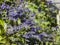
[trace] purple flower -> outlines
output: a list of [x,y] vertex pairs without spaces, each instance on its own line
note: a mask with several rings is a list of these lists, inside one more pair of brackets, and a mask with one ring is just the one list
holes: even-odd
[[3,9],[7,8],[6,7],[5,3],[3,3],[1,7]]
[[8,25],[7,30],[7,32],[5,33],[9,34],[13,34],[13,32],[14,34],[13,29],[11,25]]
[[47,37],[48,35],[44,32],[43,32],[39,34],[40,37],[44,36]]
[[31,31],[27,32],[27,33],[23,35],[23,37],[28,38],[32,38],[34,36],[32,35],[36,33],[32,31]]
[[23,15],[22,11],[19,15],[21,17]]
[[24,23],[23,22],[22,26],[25,27],[26,31],[28,29],[28,25]]
[[17,12],[20,17],[24,15],[24,12],[21,8],[21,10]]
[[24,34],[23,37],[26,38],[31,38],[29,36],[31,35],[28,34]]
[[40,30],[40,27],[36,27],[36,30]]
[[8,15],[8,19],[11,20],[15,20],[13,17],[9,16]]
[[41,41],[41,37],[40,39],[39,35],[33,35],[32,38],[34,38],[40,41]]
[[27,8],[23,10],[25,11],[23,12],[29,12],[31,11]]
[[21,30],[23,27],[21,23],[18,27],[17,25],[17,29]]
[[29,38],[29,36],[27,36],[26,34],[22,36],[25,38]]
[[7,4],[6,9],[9,9],[11,7],[8,5]]
[[31,24],[31,20],[27,19],[26,22],[26,24]]
[[14,26],[13,29],[14,32],[17,32],[18,28],[17,30],[17,26]]
[[29,31],[28,34],[35,34],[35,32],[33,31]]
[[36,28],[32,27],[29,29],[32,31],[36,31]]
[[17,11],[20,11],[22,8],[19,6],[15,8]]
[[48,0],[47,3],[48,5],[52,4],[52,1]]
[[21,2],[25,0],[20,0],[20,2]]
[[17,14],[17,12],[9,12],[9,16],[16,16]]

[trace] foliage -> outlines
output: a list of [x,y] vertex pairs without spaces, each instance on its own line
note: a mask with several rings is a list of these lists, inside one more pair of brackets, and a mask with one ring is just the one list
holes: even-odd
[[20,45],[21,44],[22,45],[27,44],[31,45],[38,44],[42,44],[43,41],[43,45],[44,45],[45,42],[48,42],[46,43],[47,45],[49,41],[50,44],[51,42],[51,45],[56,44],[54,43],[58,44],[59,42],[59,40],[55,41],[59,36],[60,39],[59,34],[59,32],[57,30],[57,24],[56,20],[57,22],[56,16],[58,12],[58,10],[55,6],[50,3],[49,3],[44,0],[23,0],[25,1],[21,0],[20,1],[18,5],[16,1],[17,0],[4,0],[6,1],[1,0],[0,3],[0,45]]

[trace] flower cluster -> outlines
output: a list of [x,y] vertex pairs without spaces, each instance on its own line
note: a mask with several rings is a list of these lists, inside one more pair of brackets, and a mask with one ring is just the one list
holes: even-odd
[[[37,6],[34,3],[31,4],[32,3],[24,2],[24,1],[20,0],[19,4],[17,5],[15,3],[14,4],[10,2],[4,2],[0,5],[0,15],[1,15],[1,17],[4,21],[6,25],[6,27],[3,28],[6,30],[6,33],[5,33],[7,36],[10,36],[10,37],[8,37],[13,43],[12,38],[14,39],[16,39],[16,40],[13,41],[16,42],[17,39],[17,42],[19,42],[20,41],[21,42],[21,41],[24,42],[24,41],[20,40],[20,37],[21,39],[23,38],[28,43],[32,41],[32,43],[37,43],[43,41],[44,43],[45,41],[50,41],[53,42],[54,41],[53,38],[55,35],[54,35],[55,33],[53,34],[53,32],[52,31],[56,30],[56,27],[53,26],[55,23],[54,23],[57,20],[54,18],[53,17],[51,18],[51,14],[50,14],[52,12],[55,11],[55,8],[54,7],[51,7],[51,8],[50,7],[48,11],[47,10],[48,8],[47,9],[42,9],[47,7],[44,7],[44,5],[43,4],[39,6]],[[53,16],[55,13],[52,13]],[[10,35],[12,35],[12,38],[10,38],[11,36]],[[51,19],[49,19],[50,17]],[[8,4],[8,3],[10,3]],[[43,7],[42,6],[43,5]],[[53,30],[53,29],[55,29]],[[34,39],[32,40],[32,39]],[[48,6],[47,6],[48,7]],[[48,13],[47,12],[48,12]],[[50,13],[49,13],[50,12]],[[49,14],[48,13],[49,13]],[[50,15],[50,16],[49,15]],[[52,20],[53,20],[53,21]],[[54,22],[53,22],[54,21]],[[52,25],[53,24],[53,25]],[[50,32],[50,33],[49,32]],[[51,33],[52,32],[52,33]],[[35,40],[35,41],[34,41]]]

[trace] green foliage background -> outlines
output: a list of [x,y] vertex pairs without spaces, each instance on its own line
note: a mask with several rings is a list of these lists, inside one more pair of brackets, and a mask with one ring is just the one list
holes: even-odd
[[[37,26],[40,26],[42,28],[42,30],[37,31],[38,33],[45,32],[47,33],[50,34],[50,33],[53,34],[54,33],[54,34],[57,34],[55,36],[52,37],[55,40],[55,42],[46,42],[46,45],[48,45],[48,43],[49,43],[50,45],[53,45],[53,43],[57,45],[60,45],[60,35],[59,32],[57,31],[59,29],[57,28],[56,30],[53,31],[53,32],[51,28],[57,26],[57,19],[56,19],[56,16],[58,12],[58,9],[54,5],[51,4],[51,5],[47,5],[46,0],[24,0],[25,2],[28,2],[29,5],[27,7],[29,8],[36,13],[35,20],[34,20],[37,23]],[[1,10],[4,13],[2,15],[0,14],[0,45],[20,45],[21,44],[22,45],[26,44],[25,39],[23,37],[19,36],[19,34],[25,33],[26,32],[24,29],[24,28],[16,33],[16,34],[13,34],[13,35],[8,35],[8,36],[6,35],[6,29],[3,28],[5,27],[6,24],[5,22],[2,18],[4,15],[6,15],[6,13],[5,10]],[[13,3],[17,3],[16,0],[6,0],[7,2],[13,2]],[[17,42],[14,39],[16,35],[16,37],[19,40],[20,44],[17,44]],[[55,8],[54,11],[50,11],[50,7],[54,6]],[[39,11],[36,9],[39,7],[42,9]],[[0,0],[0,4],[3,3],[3,0]],[[41,45],[43,45],[44,42],[42,40]],[[6,22],[9,23],[8,19],[6,19]],[[17,4],[17,5],[19,5]],[[54,17],[55,17],[55,18]],[[19,20],[18,20],[19,21]],[[20,22],[19,22],[20,23]],[[51,44],[52,43],[52,44]]]

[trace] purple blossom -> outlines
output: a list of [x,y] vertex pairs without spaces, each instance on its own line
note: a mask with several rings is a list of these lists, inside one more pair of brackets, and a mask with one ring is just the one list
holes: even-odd
[[47,37],[48,35],[44,32],[43,32],[39,34],[40,37],[44,36]]
[[41,41],[41,37],[40,39],[39,35],[33,35],[32,38],[34,38],[40,41]]
[[13,18],[14,17],[8,16],[8,19],[11,20],[17,20]]
[[3,3],[1,7],[3,9],[7,8],[6,7],[5,3]]
[[21,23],[17,28],[17,29],[21,30],[23,27]]
[[28,34],[35,34],[35,32],[33,31],[29,31]]
[[25,27],[26,31],[28,29],[28,25],[24,23],[23,22],[22,26]]
[[23,10],[25,11],[23,12],[29,12],[31,11],[27,8]]
[[8,5],[7,4],[6,9],[9,9],[11,7]]
[[21,2],[25,0],[20,0],[20,2]]
[[11,25],[8,25],[7,30],[7,32],[5,33],[9,34],[13,34],[13,32],[14,34],[13,29]]
[[32,27],[29,29],[32,31],[36,31],[36,28]]
[[26,35],[26,34],[24,35],[23,36],[23,37],[28,38],[30,37]]
[[35,32],[31,31],[27,32],[27,33],[23,35],[23,37],[28,38],[32,38],[33,34],[35,34]]
[[19,6],[15,8],[17,11],[20,11],[22,8]]
[[36,30],[40,30],[40,27],[36,27]]
[[21,17],[23,15],[22,11],[19,15]]
[[14,32],[17,32],[18,28],[17,30],[17,26],[14,26],[13,29]]
[[26,24],[31,24],[31,20],[27,19],[26,22]]
[[49,5],[52,4],[52,1],[47,1],[48,6]]
[[9,12],[9,16],[16,16],[18,14],[15,12]]

